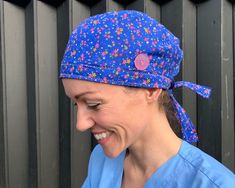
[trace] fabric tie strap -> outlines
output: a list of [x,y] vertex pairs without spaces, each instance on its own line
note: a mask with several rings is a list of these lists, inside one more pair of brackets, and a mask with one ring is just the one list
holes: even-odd
[[185,87],[194,91],[201,96],[205,98],[209,98],[211,93],[211,89],[209,87],[203,86],[198,85],[190,82],[182,81],[177,81],[179,82],[172,83],[168,90],[169,90],[169,94],[172,100],[174,107],[175,108],[178,120],[179,120],[182,127],[181,128],[183,139],[190,143],[199,141],[198,140],[198,136],[196,130],[196,129],[189,116],[186,112],[177,101],[173,95],[172,90],[172,89],[176,88]]

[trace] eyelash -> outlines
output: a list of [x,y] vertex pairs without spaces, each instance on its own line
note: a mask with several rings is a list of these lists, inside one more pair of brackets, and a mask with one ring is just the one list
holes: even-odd
[[[99,108],[100,103],[96,103],[92,105],[87,104],[87,107],[90,109],[97,110],[98,106]],[[78,106],[76,102],[73,103],[74,106]]]
[[93,110],[97,110],[100,104],[101,103],[97,103],[95,104],[90,105],[88,103],[87,106],[88,108]]

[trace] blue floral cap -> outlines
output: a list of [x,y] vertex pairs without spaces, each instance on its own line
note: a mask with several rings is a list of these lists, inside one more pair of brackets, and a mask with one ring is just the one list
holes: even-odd
[[182,130],[183,138],[189,142],[195,142],[199,140],[194,126],[189,117],[173,96],[172,89],[182,87],[186,87],[196,92],[207,99],[210,95],[211,90],[207,87],[198,85],[188,82],[182,81],[178,82],[174,82],[174,78],[179,72],[181,62],[183,58],[183,53],[179,45],[179,39],[161,24],[144,13],[132,10],[125,10],[117,12],[109,12],[91,17],[80,23],[75,29],[70,36],[64,56],[61,65],[60,74],[60,78],[64,78],[77,79],[109,84],[145,88],[161,88],[169,91],[170,96],[177,113],[177,116],[182,126]]

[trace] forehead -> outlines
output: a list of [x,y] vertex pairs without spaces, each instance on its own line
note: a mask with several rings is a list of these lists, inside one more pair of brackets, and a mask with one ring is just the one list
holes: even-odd
[[93,82],[81,80],[69,79],[62,79],[62,80],[66,94],[70,97],[81,94],[82,93],[98,94],[103,95],[113,95],[118,93],[123,92],[124,88],[125,87],[119,86],[106,84]]

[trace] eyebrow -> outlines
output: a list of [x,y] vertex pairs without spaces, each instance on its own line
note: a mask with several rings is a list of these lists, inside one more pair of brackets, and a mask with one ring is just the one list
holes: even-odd
[[74,96],[75,99],[77,100],[83,96],[89,94],[95,93],[96,92],[87,91],[89,92],[84,92]]

